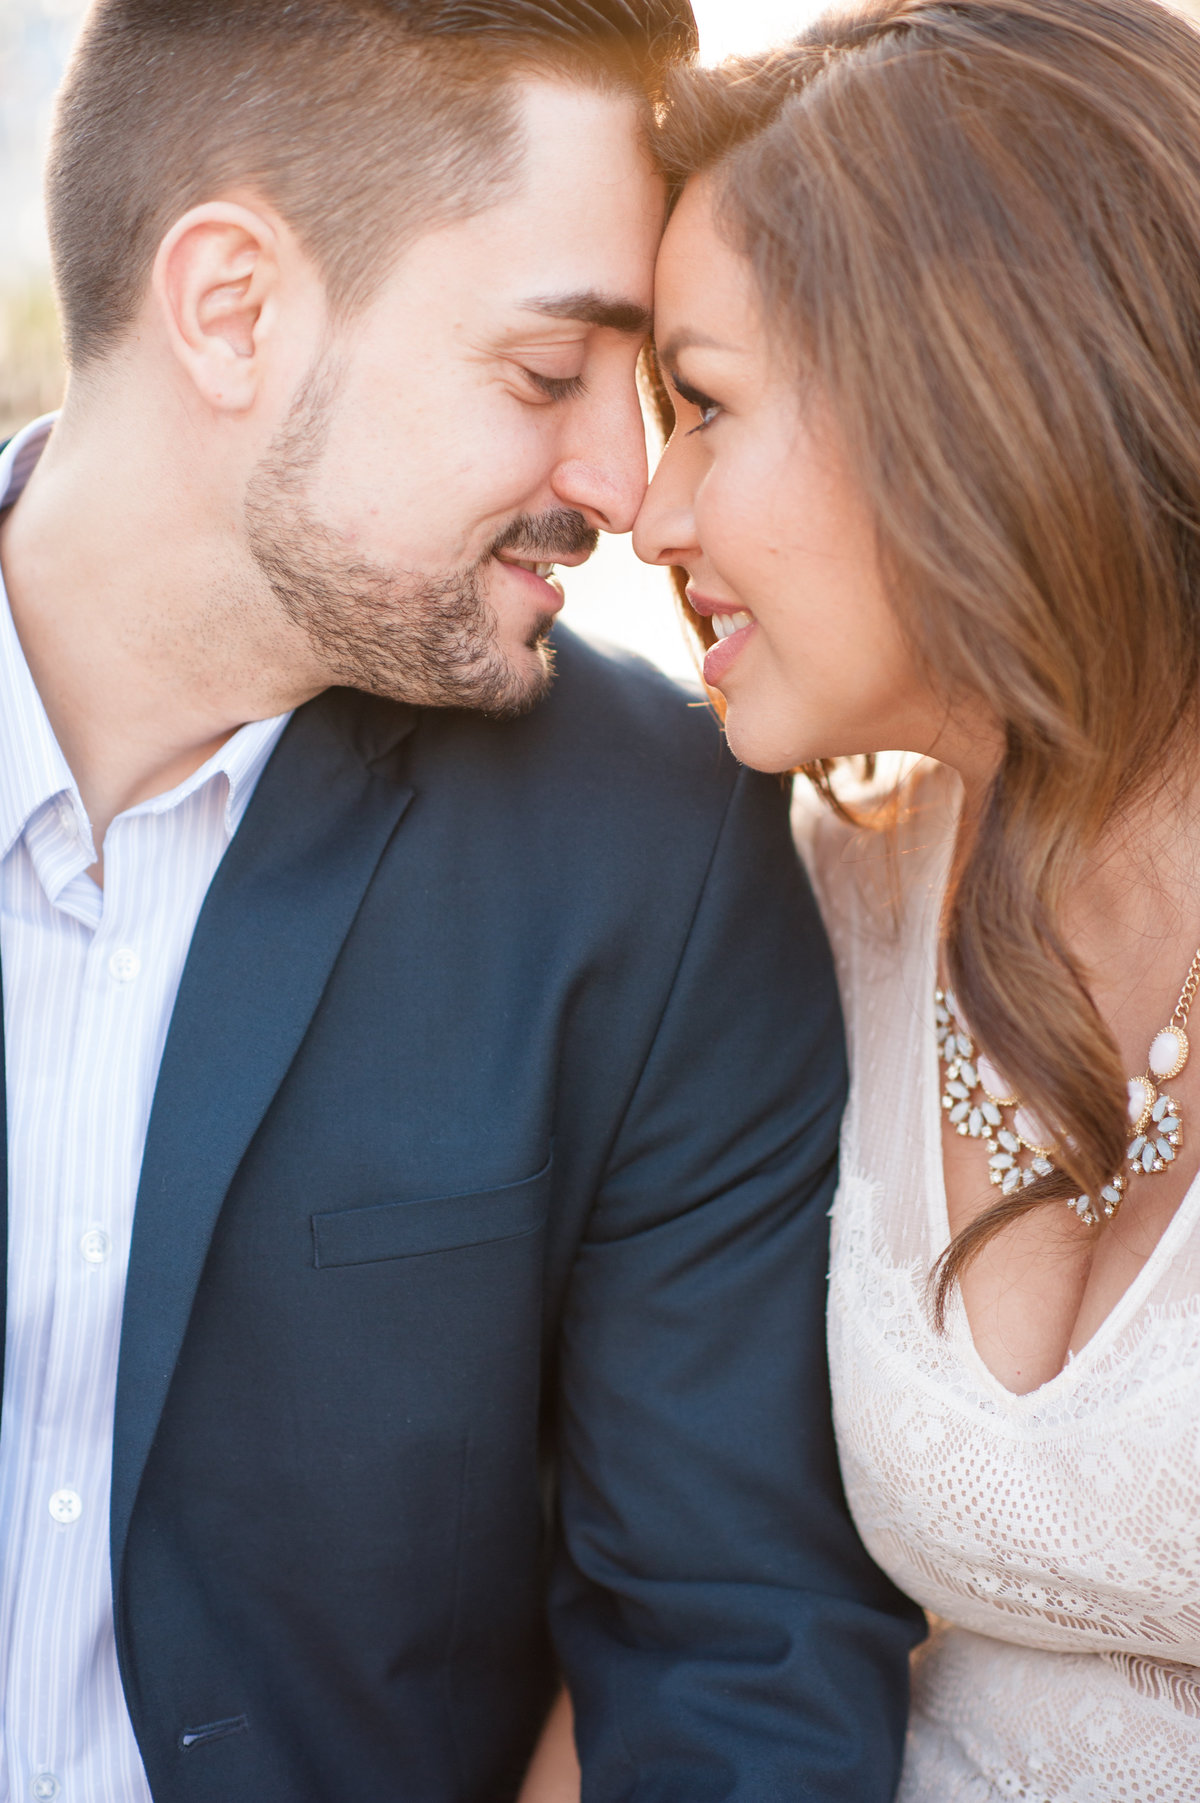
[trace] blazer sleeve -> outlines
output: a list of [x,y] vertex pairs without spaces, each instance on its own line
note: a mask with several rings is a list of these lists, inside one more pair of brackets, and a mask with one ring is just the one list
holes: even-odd
[[896,1790],[907,1714],[909,1657],[923,1618],[869,1559],[851,1523],[839,1479],[831,1421],[825,1341],[828,1224],[845,1079],[841,1026],[827,943],[788,831],[780,785],[743,771],[737,780],[658,1031],[616,1139],[570,1283],[560,1362],[560,1534],[551,1591],[552,1629],[575,1706],[585,1803],[886,1802]]

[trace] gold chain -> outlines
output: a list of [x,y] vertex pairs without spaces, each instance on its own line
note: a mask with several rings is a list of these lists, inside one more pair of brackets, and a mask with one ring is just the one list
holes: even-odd
[[1191,1005],[1200,986],[1200,949],[1198,949],[1193,959],[1182,988],[1178,1001],[1170,1019],[1169,1025],[1177,1025],[1181,1030],[1185,1029]]

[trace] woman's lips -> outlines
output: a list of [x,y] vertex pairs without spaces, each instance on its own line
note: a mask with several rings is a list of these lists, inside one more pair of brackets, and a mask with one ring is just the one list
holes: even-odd
[[757,623],[750,617],[746,624],[736,628],[709,648],[703,663],[703,680],[711,687],[719,687],[721,679],[727,672],[755,631]]
[[755,630],[756,622],[748,611],[689,592],[688,599],[696,612],[711,618],[718,641],[709,648],[704,660],[703,669],[704,680],[710,687],[719,687],[720,681]]

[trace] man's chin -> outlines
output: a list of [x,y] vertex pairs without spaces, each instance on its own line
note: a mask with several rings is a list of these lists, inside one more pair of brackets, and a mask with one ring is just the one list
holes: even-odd
[[516,718],[532,710],[546,695],[553,682],[555,670],[554,648],[547,640],[555,618],[551,614],[538,623],[525,645],[507,660],[512,679],[508,693],[483,709],[490,717],[501,719]]
[[525,641],[526,648],[540,654],[544,652],[552,658],[552,650],[548,642],[556,621],[557,613],[546,612],[536,619]]

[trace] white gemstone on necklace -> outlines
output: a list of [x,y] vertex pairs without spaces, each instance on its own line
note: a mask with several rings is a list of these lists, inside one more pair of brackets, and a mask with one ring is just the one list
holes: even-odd
[[1179,1074],[1187,1061],[1188,1051],[1187,1037],[1180,1029],[1168,1026],[1157,1034],[1150,1047],[1148,1058],[1148,1068],[1152,1075],[1160,1080],[1168,1080]]
[[1149,1118],[1152,1107],[1156,1104],[1157,1094],[1153,1084],[1145,1076],[1128,1079],[1128,1117],[1136,1132],[1141,1131]]
[[1022,1106],[1014,1114],[1013,1125],[1016,1133],[1028,1149],[1045,1155],[1050,1149],[1046,1142],[1048,1137],[1044,1128],[1032,1111]]
[[980,1084],[991,1100],[1000,1103],[1011,1101],[1011,1093],[998,1069],[983,1053],[975,1061]]

